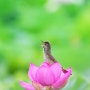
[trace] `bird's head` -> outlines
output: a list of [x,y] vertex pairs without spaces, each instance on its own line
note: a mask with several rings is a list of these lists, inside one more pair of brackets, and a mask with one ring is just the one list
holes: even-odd
[[45,41],[42,41],[42,46],[45,51],[50,51],[51,50],[51,46],[49,42],[47,41],[43,42]]

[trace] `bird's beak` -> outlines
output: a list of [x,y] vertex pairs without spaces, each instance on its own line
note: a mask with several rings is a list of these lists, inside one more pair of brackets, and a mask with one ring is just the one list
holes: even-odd
[[44,43],[45,42],[41,40],[42,44],[41,45],[43,48]]
[[45,42],[41,40],[42,44],[43,43]]

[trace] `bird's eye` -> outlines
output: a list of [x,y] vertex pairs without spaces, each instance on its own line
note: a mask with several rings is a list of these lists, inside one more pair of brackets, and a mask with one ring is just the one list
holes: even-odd
[[46,45],[46,44],[47,43],[43,44]]

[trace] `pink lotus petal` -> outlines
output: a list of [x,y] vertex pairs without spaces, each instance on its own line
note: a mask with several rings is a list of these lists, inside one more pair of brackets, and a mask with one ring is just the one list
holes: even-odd
[[70,67],[69,69],[65,70],[63,74],[62,75],[59,80],[52,85],[53,88],[57,88],[61,89],[62,88],[66,85],[67,81],[71,74],[72,70]]
[[47,62],[43,62],[40,67],[45,66],[45,67],[49,67],[50,66]]
[[47,86],[53,84],[55,80],[54,77],[53,73],[52,72],[49,67],[45,67],[43,66],[39,68],[36,74],[36,78],[37,82],[43,85],[43,86]]
[[28,73],[29,78],[33,81],[35,81],[35,76],[38,69],[38,67],[33,64],[30,64],[30,67]]
[[21,81],[20,80],[20,85],[26,90],[35,90],[35,89],[31,84]]
[[57,62],[53,64],[50,68],[52,71],[55,77],[55,81],[59,79],[62,71],[62,69],[61,65]]
[[32,85],[37,88],[36,89],[38,89],[39,87],[40,90],[43,89],[43,86],[40,84],[36,82],[32,82]]

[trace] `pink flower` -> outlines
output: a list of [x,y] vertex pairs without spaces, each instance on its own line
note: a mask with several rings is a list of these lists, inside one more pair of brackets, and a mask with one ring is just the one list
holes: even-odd
[[45,90],[45,88],[51,88],[46,90],[58,90],[64,87],[66,84],[68,80],[68,79],[70,76],[72,72],[72,70],[73,69],[69,68],[66,70],[64,70],[58,62],[55,63],[51,65],[46,62],[45,62],[39,67],[35,66],[34,64],[30,64],[30,69],[29,67],[28,75],[32,82],[32,84],[27,83],[22,81],[20,81],[20,85],[26,90]]

